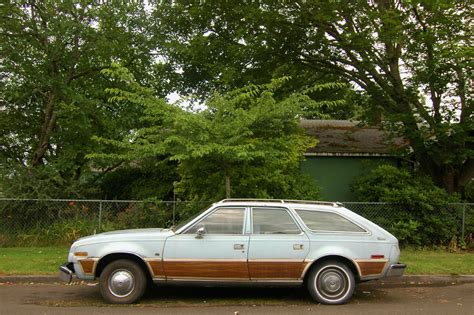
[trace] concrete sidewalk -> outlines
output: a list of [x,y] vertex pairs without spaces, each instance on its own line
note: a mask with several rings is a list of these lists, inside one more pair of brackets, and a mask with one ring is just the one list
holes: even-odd
[[[427,286],[448,285],[453,284],[474,283],[474,275],[461,275],[457,276],[449,275],[406,275],[402,277],[388,278],[370,281],[372,283],[378,283],[390,287],[406,287],[418,285],[419,286]],[[57,275],[0,275],[0,283],[13,283],[17,284],[34,283],[42,283],[46,284],[57,283],[61,283],[61,281]],[[73,283],[78,282],[83,282],[82,280],[74,279],[73,277]]]

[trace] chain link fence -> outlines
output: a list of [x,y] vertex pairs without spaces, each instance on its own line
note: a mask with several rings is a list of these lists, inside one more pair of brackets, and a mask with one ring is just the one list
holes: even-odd
[[[210,206],[212,202],[162,201],[139,201],[79,200],[36,200],[0,199],[0,247],[11,246],[33,246],[68,245],[79,237],[111,230],[134,228],[169,227]],[[417,213],[416,209],[408,209],[402,205],[383,203],[351,202],[344,202],[345,207],[363,216],[390,231],[403,242],[427,246],[438,245],[448,245],[454,241],[466,247],[471,242],[474,231],[474,204],[468,203],[448,204],[444,209],[434,209],[429,213]]]
[[170,227],[195,213],[208,207],[211,202],[186,202],[182,201],[172,202],[163,201],[105,200],[43,200],[31,199],[27,200],[7,199],[0,199],[0,246],[25,246],[32,245],[39,246],[69,244],[80,237],[102,232],[121,229],[163,227]]
[[399,204],[382,203],[374,202],[370,203],[366,202],[343,202],[345,207],[372,221],[390,232],[396,236],[402,244],[409,244],[425,246],[431,246],[435,245],[448,246],[452,249],[463,248],[467,248],[473,245],[474,223],[474,203],[450,203],[443,207],[431,207],[424,204],[424,207],[412,208]]

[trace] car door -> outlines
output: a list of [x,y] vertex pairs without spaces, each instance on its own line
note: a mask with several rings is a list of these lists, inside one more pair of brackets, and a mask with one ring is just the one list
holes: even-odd
[[251,280],[299,280],[303,272],[305,265],[304,261],[309,251],[309,239],[297,224],[289,210],[285,208],[253,207],[251,211],[252,233],[250,237],[248,260],[249,272]]
[[249,210],[244,207],[219,207],[181,233],[168,238],[165,244],[163,255],[163,269],[167,279],[176,279],[185,278],[190,280],[195,279],[217,280],[230,279],[249,280],[247,261],[249,235],[244,235],[244,227]]

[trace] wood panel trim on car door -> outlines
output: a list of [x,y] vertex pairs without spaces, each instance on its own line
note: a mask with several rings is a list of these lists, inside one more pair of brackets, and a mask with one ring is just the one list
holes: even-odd
[[160,258],[146,258],[145,261],[148,266],[148,267],[151,272],[153,278],[164,278],[163,262],[162,261]]
[[163,260],[163,266],[164,272],[167,278],[207,278],[238,279],[249,280],[249,273],[246,260],[242,259],[211,259],[207,260],[191,259],[169,259],[167,260]]
[[253,260],[248,260],[248,266],[251,277],[251,279],[300,279],[307,264],[308,263],[300,260],[274,260],[257,259]]

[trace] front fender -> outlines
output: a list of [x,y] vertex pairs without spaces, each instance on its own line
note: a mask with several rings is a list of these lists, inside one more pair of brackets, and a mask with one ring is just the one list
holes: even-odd
[[141,259],[145,263],[150,260],[155,261],[161,261],[164,247],[164,240],[147,242],[127,241],[121,241],[111,242],[106,244],[102,243],[83,245],[76,247],[75,252],[87,253],[87,256],[73,256],[72,260],[77,278],[82,279],[91,280],[95,278],[97,267],[103,258],[112,254],[131,254]]

